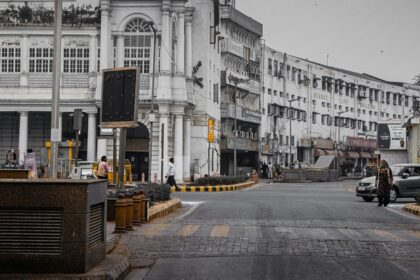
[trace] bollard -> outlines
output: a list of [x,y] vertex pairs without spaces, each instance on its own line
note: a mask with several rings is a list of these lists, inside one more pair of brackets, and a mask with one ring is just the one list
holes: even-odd
[[127,192],[126,195],[126,230],[129,231],[133,230],[133,201],[132,196],[134,195],[130,192]]
[[122,193],[118,193],[117,196],[117,200],[115,203],[115,228],[114,233],[125,233],[126,231],[126,209],[127,203],[126,205],[125,195]]
[[144,194],[144,191],[140,190],[141,203],[140,206],[140,219],[142,223],[143,223],[147,222],[148,218],[147,216],[148,212],[148,200]]
[[140,226],[141,222],[140,215],[141,199],[140,192],[139,190],[135,190],[133,193],[133,198],[132,196],[133,202],[133,225],[138,226]]

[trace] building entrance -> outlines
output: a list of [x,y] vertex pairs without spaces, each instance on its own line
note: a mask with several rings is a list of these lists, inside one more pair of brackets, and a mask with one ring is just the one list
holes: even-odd
[[131,162],[132,168],[132,176],[134,181],[140,181],[142,178],[142,174],[144,174],[146,182],[148,180],[149,166],[149,132],[147,127],[140,122],[138,128],[131,128],[127,130],[126,151],[126,158]]

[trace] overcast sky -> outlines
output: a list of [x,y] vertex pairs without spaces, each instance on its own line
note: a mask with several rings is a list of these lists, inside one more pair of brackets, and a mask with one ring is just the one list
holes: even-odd
[[412,78],[420,72],[420,0],[236,0],[236,8],[253,18],[261,22],[264,26],[264,37],[269,47],[301,57],[326,64],[329,54],[329,65],[363,73],[367,73],[390,81],[413,82]]

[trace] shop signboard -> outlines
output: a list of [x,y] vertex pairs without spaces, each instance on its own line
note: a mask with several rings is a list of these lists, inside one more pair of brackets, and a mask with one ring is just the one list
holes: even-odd
[[377,137],[380,150],[407,150],[407,132],[405,128],[400,124],[378,123]]
[[362,148],[366,149],[375,150],[377,147],[377,140],[373,139],[368,139],[356,137],[347,137],[347,143],[346,141],[347,146],[354,148]]

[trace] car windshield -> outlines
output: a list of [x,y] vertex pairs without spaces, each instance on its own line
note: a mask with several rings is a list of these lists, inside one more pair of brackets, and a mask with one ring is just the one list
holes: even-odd
[[393,176],[394,175],[398,175],[404,167],[402,166],[392,166],[390,167],[392,171]]

